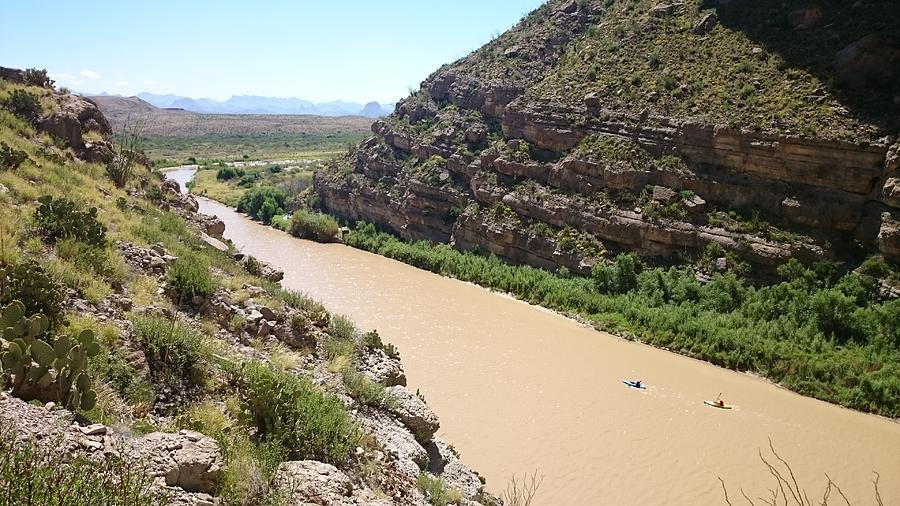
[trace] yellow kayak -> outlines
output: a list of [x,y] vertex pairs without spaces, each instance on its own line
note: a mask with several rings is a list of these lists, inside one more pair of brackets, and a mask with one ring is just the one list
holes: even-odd
[[732,409],[733,407],[732,405],[728,405],[723,403],[720,403],[716,401],[706,400],[705,399],[704,404],[720,409]]

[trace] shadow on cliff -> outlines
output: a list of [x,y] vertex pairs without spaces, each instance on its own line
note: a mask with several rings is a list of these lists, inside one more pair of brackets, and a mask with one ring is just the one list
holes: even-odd
[[704,8],[716,8],[721,24],[743,32],[768,52],[779,54],[790,67],[806,69],[818,76],[832,94],[855,116],[878,126],[887,134],[900,133],[900,0],[704,0]]

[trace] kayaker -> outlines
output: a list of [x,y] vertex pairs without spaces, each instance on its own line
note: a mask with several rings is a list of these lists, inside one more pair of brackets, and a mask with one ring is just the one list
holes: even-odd
[[636,388],[640,388],[642,387],[642,383],[641,380],[637,380],[636,382],[635,380],[635,386]]
[[724,407],[724,402],[720,397],[716,402],[719,407]]

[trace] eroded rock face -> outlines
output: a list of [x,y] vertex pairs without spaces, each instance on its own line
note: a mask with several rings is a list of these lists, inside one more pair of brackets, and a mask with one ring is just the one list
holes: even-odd
[[393,386],[385,389],[386,393],[395,401],[387,408],[400,419],[403,424],[413,432],[418,440],[423,441],[430,439],[440,426],[438,418],[422,399],[410,391],[404,386]]
[[289,491],[289,504],[293,506],[310,506],[314,505],[327,506],[391,506],[391,502],[387,500],[378,498],[371,490],[355,486],[352,480],[345,474],[333,466],[315,461],[296,461],[281,463],[275,480],[286,485],[285,489]]
[[398,420],[387,414],[374,410],[367,410],[360,413],[360,420],[364,428],[373,435],[380,446],[397,461],[397,466],[399,470],[411,479],[415,479],[428,463],[428,453],[416,439],[414,435]]
[[146,472],[153,477],[151,487],[168,493],[173,504],[210,504],[223,464],[221,453],[215,441],[198,433],[186,431],[174,434],[154,433],[136,438],[101,425],[80,426],[73,423],[73,416],[69,411],[34,406],[0,392],[0,426],[14,428],[17,437],[26,438],[39,444],[49,444],[53,446],[47,449],[59,453],[61,457],[87,456],[96,459],[123,457],[135,460],[146,466]]
[[54,99],[59,103],[59,111],[50,114],[40,119],[38,123],[39,129],[65,141],[72,148],[88,161],[105,163],[111,161],[114,155],[108,142],[92,143],[89,147],[85,143],[83,137],[84,133],[93,131],[105,136],[111,133],[110,125],[95,103],[86,98],[68,94],[55,94]]
[[484,485],[480,476],[465,465],[456,455],[448,444],[439,438],[433,438],[426,446],[429,456],[429,463],[428,472],[440,476],[446,486],[460,491],[466,499],[479,500],[484,492]]
[[383,350],[376,348],[366,348],[357,358],[357,369],[372,381],[389,387],[396,386],[406,386],[407,380],[402,365],[399,360],[390,358]]
[[157,474],[164,477],[166,485],[180,488],[189,492],[197,492],[210,493],[214,491],[223,466],[218,444],[213,440],[193,431],[182,431],[178,434],[152,433],[131,442],[128,452],[138,455],[150,455]]

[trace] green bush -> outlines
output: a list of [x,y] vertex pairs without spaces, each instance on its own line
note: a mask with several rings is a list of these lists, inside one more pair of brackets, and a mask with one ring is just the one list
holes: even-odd
[[351,397],[362,404],[375,407],[385,405],[390,400],[386,392],[385,385],[371,381],[368,377],[351,367],[345,367],[342,373],[342,380]]
[[159,492],[151,491],[152,477],[138,462],[112,457],[99,462],[85,457],[65,461],[48,445],[38,446],[30,441],[17,439],[14,434],[3,431],[0,435],[0,503],[11,505],[51,505],[84,506],[106,505],[110,506],[143,505],[169,505],[169,498]]
[[382,350],[390,357],[396,359],[400,358],[399,352],[393,344],[389,343],[384,343],[376,330],[372,331],[362,335],[360,339],[360,344],[365,347]]
[[304,210],[299,210],[294,213],[291,222],[290,233],[295,237],[323,242],[332,242],[339,233],[339,226],[336,220],[331,216],[319,213],[315,213]]
[[211,275],[207,264],[200,256],[193,254],[180,256],[168,269],[168,284],[174,296],[180,301],[188,301],[197,296],[207,297],[213,294],[218,287]]
[[279,189],[271,187],[265,187],[250,189],[243,194],[237,206],[237,211],[245,213],[254,219],[261,221],[266,224],[270,224],[273,217],[280,214],[284,214],[287,199],[287,195]]
[[0,142],[0,171],[5,170],[16,170],[28,157],[27,153],[15,149],[5,143]]
[[14,114],[32,123],[36,123],[40,118],[43,110],[38,96],[23,90],[17,89],[12,91],[7,99],[6,108]]
[[228,181],[233,179],[237,177],[242,177],[245,173],[243,169],[231,167],[223,167],[218,169],[216,176],[217,180],[222,181]]
[[295,460],[311,459],[339,465],[345,463],[360,439],[360,431],[341,402],[335,396],[320,393],[309,380],[259,362],[247,362],[234,374],[234,380],[240,394],[243,410],[252,422],[261,440],[275,442],[289,451],[289,458]]
[[54,244],[64,239],[74,239],[93,246],[103,246],[106,242],[106,227],[97,220],[97,207],[92,207],[85,211],[72,201],[65,198],[54,199],[50,196],[41,196],[39,200],[39,205],[35,213],[35,222],[44,240],[49,244]]
[[417,488],[424,494],[432,506],[447,506],[451,504],[457,504],[462,501],[463,497],[460,491],[445,486],[442,479],[422,472],[417,478],[416,483]]
[[131,320],[134,327],[134,333],[148,361],[151,365],[151,371],[159,377],[170,375],[184,379],[190,379],[195,378],[203,363],[204,351],[204,345],[202,336],[189,327],[177,321],[160,316],[133,316]]
[[31,86],[36,86],[46,88],[52,88],[54,84],[53,80],[49,78],[47,71],[43,69],[30,68],[25,70],[24,77],[25,83]]

